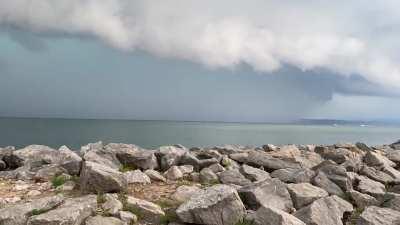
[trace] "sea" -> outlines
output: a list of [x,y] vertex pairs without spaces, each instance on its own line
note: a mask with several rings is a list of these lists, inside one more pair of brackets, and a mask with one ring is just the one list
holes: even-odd
[[400,126],[357,124],[296,124],[243,123],[201,122],[152,121],[119,120],[51,119],[11,118],[0,118],[0,147],[11,146],[18,148],[33,144],[46,145],[55,148],[65,145],[77,151],[84,144],[100,141],[104,143],[127,143],[139,145],[144,148],[153,149],[163,145],[181,144],[187,147],[202,147],[229,144],[236,144],[252,146],[260,146],[266,144],[326,144],[363,142],[370,145],[390,144],[400,139]]

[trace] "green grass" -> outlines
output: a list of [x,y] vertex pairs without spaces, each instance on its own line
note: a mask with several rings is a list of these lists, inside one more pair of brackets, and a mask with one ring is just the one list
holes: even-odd
[[104,204],[106,201],[105,195],[102,193],[98,193],[97,196],[97,203],[100,204]]
[[47,212],[49,210],[39,209],[34,209],[31,211],[31,215],[34,216],[42,214]]
[[216,184],[220,184],[219,180],[214,180],[210,181],[202,183],[202,186],[205,187],[210,187],[216,185]]
[[160,221],[159,221],[161,225],[168,225],[168,224],[173,222],[177,222],[179,221],[178,217],[174,211],[173,210],[169,210],[165,212],[165,215],[160,217]]
[[129,165],[122,165],[119,170],[119,171],[123,173],[126,172],[135,170],[138,168],[133,167],[135,166]]
[[51,179],[52,186],[55,188],[56,188],[64,184],[67,180],[64,176],[60,175],[61,176],[56,176]]
[[252,220],[248,220],[243,218],[243,219],[238,221],[238,222],[235,223],[235,225],[254,225],[254,221]]
[[360,216],[364,210],[364,208],[355,208],[355,209],[350,216],[347,221],[350,222],[347,224],[352,225],[356,225],[357,223],[357,221]]

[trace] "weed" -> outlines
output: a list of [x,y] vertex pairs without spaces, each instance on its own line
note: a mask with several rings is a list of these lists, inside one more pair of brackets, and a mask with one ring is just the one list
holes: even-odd
[[65,177],[66,176],[59,175],[61,176],[54,176],[51,180],[52,185],[55,189],[56,188],[62,185],[67,181]]
[[125,164],[120,167],[119,171],[124,173],[125,172],[136,170],[136,168],[134,166]]
[[249,220],[244,218],[235,223],[235,225],[254,225],[254,221],[253,220]]

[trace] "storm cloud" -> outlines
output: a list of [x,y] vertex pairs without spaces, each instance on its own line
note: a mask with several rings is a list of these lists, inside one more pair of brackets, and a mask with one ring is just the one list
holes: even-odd
[[308,0],[288,1],[257,0],[247,1],[225,0],[216,1],[174,0],[157,1],[153,0],[56,0],[44,0],[40,1],[28,0],[6,0],[0,2],[0,23],[2,27],[11,26],[45,36],[89,36],[124,51],[140,50],[163,57],[183,59],[203,64],[211,68],[236,68],[243,64],[249,65],[256,71],[267,74],[278,70],[287,64],[305,72],[323,68],[335,75],[352,76],[360,76],[368,82],[383,85],[388,89],[400,88],[399,44],[400,32],[400,4],[397,0],[373,1],[366,2],[361,0],[347,1],[343,0],[331,1],[320,1]]

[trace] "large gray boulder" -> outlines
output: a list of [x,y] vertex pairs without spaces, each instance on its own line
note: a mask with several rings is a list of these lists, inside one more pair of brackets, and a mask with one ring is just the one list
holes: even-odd
[[219,179],[217,175],[209,168],[204,168],[200,171],[199,178],[201,183],[211,183],[209,184],[218,183],[219,181]]
[[299,183],[297,184],[288,184],[287,187],[293,201],[294,205],[296,209],[299,209],[307,205],[320,198],[326,197],[330,194],[324,190],[318,187],[312,185],[308,183]]
[[103,149],[91,149],[87,151],[86,151],[82,158],[87,162],[91,162],[99,164],[116,170],[121,169],[122,165],[116,157],[116,156],[113,152],[107,151]]
[[307,169],[285,168],[287,169],[282,169],[276,170],[271,173],[271,177],[277,178],[286,183],[310,183],[313,177],[315,177],[316,173],[315,171],[308,169]]
[[160,164],[160,168],[164,171],[168,169],[172,166],[175,166],[179,164],[181,158],[188,150],[182,146],[162,146],[157,150],[156,155],[159,160]]
[[287,189],[285,184],[278,179],[274,178],[272,179],[268,179],[261,181],[259,181],[239,189],[239,194],[242,200],[246,205],[249,209],[256,210],[262,206],[267,207],[274,207],[278,209],[282,210],[286,212],[291,212],[293,209],[293,204],[289,193]]
[[151,180],[155,181],[166,182],[166,178],[160,173],[158,171],[149,169],[144,172]]
[[80,179],[80,187],[83,192],[103,193],[112,192],[119,192],[124,191],[127,187],[127,182],[123,174],[117,170],[94,162],[85,161],[81,172]]
[[364,158],[364,162],[369,166],[374,167],[386,166],[395,167],[396,165],[397,164],[391,161],[386,157],[382,154],[380,152],[368,151],[365,156]]
[[384,197],[384,203],[381,205],[384,207],[390,208],[396,210],[400,212],[400,194],[392,193],[386,193]]
[[382,199],[386,191],[385,185],[382,185],[384,184],[372,180],[364,176],[359,176],[357,177],[358,183],[356,189],[362,193],[370,195],[378,199]]
[[13,205],[8,205],[4,208],[0,208],[0,225],[26,225],[29,217],[36,211],[38,212],[43,211],[47,211],[57,207],[63,203],[64,199],[62,196],[55,196],[51,197],[47,197],[35,200],[35,201],[25,203],[21,203]]
[[320,172],[316,173],[318,174],[313,178],[312,183],[312,184],[323,189],[329,193],[329,194],[334,195],[340,196],[344,196],[344,193],[340,187],[328,178],[325,174],[325,173],[320,171]]
[[228,170],[218,173],[218,176],[221,183],[226,184],[233,184],[241,186],[245,186],[246,185],[251,184],[251,181],[247,179],[237,170]]
[[114,217],[106,217],[98,215],[97,216],[91,217],[90,217],[86,220],[85,225],[126,225],[126,223],[121,220]]
[[360,192],[353,190],[352,190],[348,192],[348,193],[350,197],[358,208],[365,208],[369,206],[375,205],[379,205],[380,203],[377,199],[372,196],[368,195],[369,194],[364,194]]
[[120,212],[123,208],[123,205],[120,200],[119,202],[118,195],[116,194],[105,194],[104,197],[104,201],[101,206],[102,209],[105,214],[115,216],[119,215],[119,210]]
[[182,185],[177,188],[175,192],[171,195],[171,199],[172,199],[177,202],[182,203],[188,201],[191,197],[197,193],[203,191],[197,186],[192,186]]
[[346,169],[342,166],[338,165],[334,162],[330,160],[326,160],[318,165],[318,166],[311,168],[314,170],[318,172],[322,172],[332,181],[339,186],[342,190],[347,191],[352,189],[352,183],[350,179],[348,178]]
[[128,196],[125,203],[126,207],[132,209],[136,212],[139,217],[140,221],[146,224],[156,225],[160,225],[160,220],[165,214],[161,207],[151,202],[146,201],[141,199],[133,198],[135,197]]
[[256,168],[245,164],[243,164],[240,168],[240,172],[248,179],[251,181],[258,181],[271,178],[270,174],[267,172],[261,169]]
[[60,156],[61,159],[59,165],[66,170],[68,174],[73,175],[79,175],[80,173],[82,162],[82,158],[76,153],[71,150],[67,147],[65,146],[63,146],[58,149]]
[[251,221],[253,221],[254,225],[306,225],[306,224],[297,218],[290,214],[281,210],[271,207],[260,207],[255,213],[250,216]]
[[88,195],[82,197],[69,199],[65,201],[65,203],[59,207],[55,209],[29,218],[27,225],[45,225],[66,224],[77,225],[81,224],[90,216],[95,212],[97,204],[97,197],[94,195]]
[[244,217],[245,213],[245,208],[236,190],[230,186],[224,185],[216,185],[206,189],[206,190],[191,197],[190,200],[184,203],[175,211],[181,222],[198,224],[221,225],[234,225]]
[[400,214],[399,212],[392,209],[387,208],[383,208],[374,206],[370,206],[365,209],[359,217],[357,221],[357,225],[396,225],[400,224]]
[[155,154],[155,151],[143,149],[135,145],[125,144],[118,144],[112,143],[105,146],[105,150],[108,152],[112,152],[116,157],[122,165],[129,166],[135,168],[144,170],[151,169],[158,169],[158,163],[157,158]]
[[133,171],[128,171],[124,173],[123,174],[128,184],[132,184],[136,183],[143,184],[149,184],[151,183],[151,179],[144,173],[140,170],[135,170]]
[[395,142],[390,145],[390,147],[396,150],[400,150],[400,140],[399,140]]
[[361,169],[359,173],[361,175],[363,175],[369,178],[384,184],[394,182],[394,178],[388,174],[373,167],[369,167],[365,165],[361,168]]
[[181,158],[180,160],[180,164],[183,165],[191,165],[193,166],[195,171],[199,171],[204,168],[207,167],[208,167],[216,163],[219,163],[219,160],[215,158],[199,159],[194,153],[190,152],[186,152]]
[[250,151],[246,160],[246,161],[249,165],[253,165],[257,167],[264,167],[265,169],[272,170],[282,169],[289,168],[301,168],[300,164],[299,163],[289,159],[287,160],[276,158],[263,151]]
[[315,201],[308,206],[301,209],[295,212],[294,215],[305,223],[315,225],[343,225],[342,220],[343,216],[345,212],[350,212],[353,210],[353,206],[351,204],[337,196],[333,195],[333,196],[322,198]]

